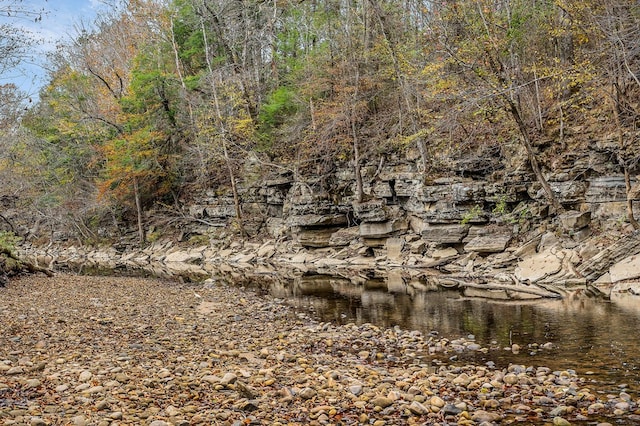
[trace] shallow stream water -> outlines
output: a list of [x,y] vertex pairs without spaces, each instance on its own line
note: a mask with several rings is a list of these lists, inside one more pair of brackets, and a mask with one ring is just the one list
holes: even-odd
[[[472,338],[483,347],[491,349],[486,353],[465,351],[444,362],[456,363],[473,362],[481,363],[492,362],[499,366],[506,366],[510,363],[550,367],[556,370],[572,369],[597,383],[601,392],[640,391],[640,296],[626,294],[614,296],[610,299],[594,296],[586,292],[574,291],[562,299],[513,302],[480,298],[466,297],[459,290],[438,288],[420,289],[390,286],[384,278],[371,279],[357,284],[346,278],[327,275],[310,275],[289,279],[268,280],[260,279],[249,280],[243,284],[286,300],[288,304],[320,321],[339,323],[371,323],[381,327],[399,327],[424,333],[438,333],[440,337],[455,338]],[[552,343],[552,349],[541,349],[535,345]],[[522,347],[518,354],[510,350],[514,343]]]

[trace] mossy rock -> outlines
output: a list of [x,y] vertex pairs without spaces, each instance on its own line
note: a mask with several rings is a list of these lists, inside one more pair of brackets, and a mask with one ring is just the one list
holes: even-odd
[[10,257],[4,253],[0,253],[0,274],[2,274],[10,276],[15,275],[21,272],[23,267],[22,263],[18,260],[12,257]]

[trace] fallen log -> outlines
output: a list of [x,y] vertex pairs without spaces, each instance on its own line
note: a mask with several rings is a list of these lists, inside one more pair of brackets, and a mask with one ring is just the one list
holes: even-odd
[[442,279],[449,283],[449,287],[453,283],[459,288],[471,288],[492,291],[504,291],[508,294],[515,294],[519,293],[524,294],[531,295],[542,298],[562,298],[562,294],[556,291],[550,289],[533,286],[518,284],[484,283],[470,282],[461,278],[446,276]]

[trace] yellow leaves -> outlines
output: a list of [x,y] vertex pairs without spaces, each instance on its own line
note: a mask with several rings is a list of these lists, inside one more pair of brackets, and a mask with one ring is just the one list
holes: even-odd
[[401,135],[396,138],[393,142],[394,146],[406,147],[411,145],[420,140],[425,140],[436,130],[432,127],[428,128],[424,128],[420,129],[415,133],[408,135]]
[[440,74],[443,70],[444,66],[444,62],[442,61],[434,61],[432,62],[428,62],[423,68],[421,74],[425,77],[429,77]]
[[233,118],[230,120],[231,130],[235,136],[244,140],[248,140],[252,139],[255,135],[255,125],[254,120],[250,117],[241,117],[237,118]]
[[101,148],[105,163],[103,180],[99,186],[101,198],[108,194],[118,198],[126,198],[131,196],[132,188],[129,184],[135,179],[140,179],[152,182],[159,180],[166,173],[158,166],[162,160],[158,146],[165,136],[160,132],[154,131],[147,127],[144,127],[119,136],[106,142]]

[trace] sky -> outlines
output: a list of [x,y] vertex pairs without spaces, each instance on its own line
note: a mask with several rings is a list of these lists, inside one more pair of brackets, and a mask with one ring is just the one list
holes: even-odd
[[55,50],[56,44],[62,40],[68,40],[75,36],[78,25],[83,23],[92,24],[98,10],[105,7],[101,0],[0,0],[0,6],[18,3],[23,8],[34,11],[45,10],[39,23],[32,19],[11,20],[12,25],[21,25],[28,29],[38,41],[33,48],[35,59],[32,63],[27,63],[23,65],[24,70],[17,69],[7,75],[0,78],[0,84],[13,83],[32,96],[37,96],[37,92],[46,82],[46,54]]

